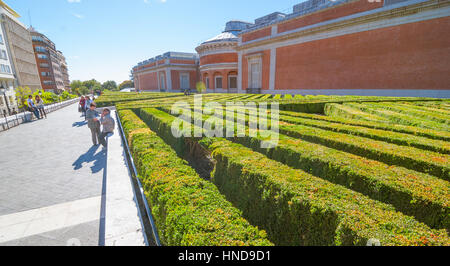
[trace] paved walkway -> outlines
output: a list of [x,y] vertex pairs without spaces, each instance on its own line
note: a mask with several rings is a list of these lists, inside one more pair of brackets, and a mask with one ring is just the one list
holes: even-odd
[[108,245],[144,245],[144,240],[137,207],[135,203],[129,175],[123,153],[123,149],[118,130],[111,138],[108,152],[100,147],[92,147],[90,132],[77,110],[77,105],[75,104],[48,115],[48,119],[27,123],[0,134],[0,245],[81,245],[85,246]]

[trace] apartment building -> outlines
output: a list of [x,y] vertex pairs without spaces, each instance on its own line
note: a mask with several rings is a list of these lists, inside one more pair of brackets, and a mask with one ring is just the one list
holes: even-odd
[[42,89],[33,50],[31,36],[25,25],[19,21],[20,15],[8,6],[2,1],[0,1],[0,7],[3,41],[6,44],[11,63],[12,70],[15,76],[17,82],[16,86],[28,87],[34,91]]
[[[7,31],[6,26],[4,22],[0,23],[0,116],[10,115],[11,114],[18,110],[14,89],[17,85],[17,81],[13,71],[13,66],[11,58],[9,51],[9,46],[7,40]],[[4,3],[0,0],[0,13],[3,20],[6,14],[10,14],[14,16],[19,16],[17,13]]]
[[68,71],[68,67],[65,56],[63,54],[61,51],[58,51],[58,55],[60,63],[62,76],[63,82],[64,90],[69,90],[71,89],[70,84],[70,80]]
[[168,52],[164,54],[139,63],[138,65],[134,67],[132,72],[134,77],[135,85],[136,89],[146,91],[160,91],[165,92],[182,91],[186,89],[196,89],[196,84],[199,80],[199,71],[198,67],[199,61],[198,55],[193,53]]
[[[67,70],[67,65],[65,62],[65,58],[61,52],[57,50],[55,44],[48,38],[44,34],[40,33],[31,27],[29,30],[31,34],[35,56],[41,81],[42,88],[46,91],[48,91],[56,93],[60,93],[66,89],[65,80],[68,76]],[[67,75],[65,78],[63,75]]]
[[[228,22],[224,33],[202,43],[196,48],[200,59],[198,67],[199,79],[205,83],[209,92],[228,92],[286,94],[361,95],[443,97],[450,97],[450,55],[449,51],[450,35],[450,0],[309,0],[295,5],[289,14],[275,12],[257,19],[252,23],[234,21]],[[144,90],[151,87],[149,83],[157,79],[142,79],[138,81]],[[141,71],[142,63],[133,69],[134,76]]]

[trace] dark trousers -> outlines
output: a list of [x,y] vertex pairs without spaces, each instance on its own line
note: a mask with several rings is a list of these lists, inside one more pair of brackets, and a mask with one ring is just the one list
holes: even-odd
[[101,134],[100,132],[99,139],[100,144],[101,144],[105,147],[107,147],[107,136],[110,134],[112,134],[112,132],[102,132]]
[[92,139],[93,145],[99,145],[97,144],[102,143],[100,137],[100,128],[98,127],[92,127],[94,128],[90,128],[92,136]]
[[32,108],[32,111],[34,115],[35,115],[37,119],[41,119],[40,118],[39,112],[37,108]]

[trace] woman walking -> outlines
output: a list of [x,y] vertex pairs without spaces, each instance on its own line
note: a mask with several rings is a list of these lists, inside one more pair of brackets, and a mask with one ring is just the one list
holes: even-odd
[[86,100],[84,96],[81,96],[81,98],[79,104],[79,109],[82,114],[82,116],[85,116],[86,114],[86,110],[85,105],[86,107]]
[[43,101],[39,95],[36,95],[35,98],[35,104],[40,113],[40,115],[43,119],[45,117],[47,120],[47,116],[45,110],[45,106]]

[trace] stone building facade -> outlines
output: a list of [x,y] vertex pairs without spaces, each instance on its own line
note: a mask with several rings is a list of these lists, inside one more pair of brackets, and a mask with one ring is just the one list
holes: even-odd
[[[294,6],[292,13],[286,14],[278,12],[256,19],[254,23],[246,23],[233,21],[228,23],[224,33],[203,43],[196,49],[199,55],[198,79],[204,82],[209,92],[223,92],[287,94],[414,96],[450,98],[450,92],[450,14],[450,0],[310,0]],[[154,87],[147,85],[152,79],[142,79],[138,81],[143,89]],[[134,77],[140,71],[138,66],[133,69]]]
[[20,16],[13,10],[7,6],[4,2],[0,1],[2,25],[4,41],[7,43],[9,55],[16,80],[17,86],[28,87],[33,91],[42,89],[33,50],[31,36],[25,25],[18,20]]

